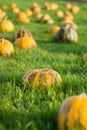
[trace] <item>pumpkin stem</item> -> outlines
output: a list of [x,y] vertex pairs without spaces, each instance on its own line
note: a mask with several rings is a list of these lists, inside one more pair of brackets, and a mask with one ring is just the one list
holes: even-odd
[[3,45],[4,41],[4,37],[1,37],[0,40],[0,41]]

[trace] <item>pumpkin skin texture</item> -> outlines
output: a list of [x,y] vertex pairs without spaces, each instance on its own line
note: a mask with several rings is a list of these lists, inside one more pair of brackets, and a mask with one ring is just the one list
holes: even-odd
[[26,49],[33,48],[31,47],[36,47],[37,46],[36,42],[32,37],[24,36],[25,37],[21,37],[15,40],[14,45],[21,48]]
[[78,36],[76,32],[72,27],[70,24],[67,24],[61,28],[56,34],[56,36],[55,34],[56,40],[60,41],[58,40],[64,41],[75,42],[75,44],[78,40]]
[[3,33],[5,30],[6,32],[10,32],[14,31],[14,24],[9,20],[2,20],[0,24],[0,29]]
[[58,129],[59,130],[87,130],[87,96],[83,94],[75,96],[73,96],[69,97],[64,100],[59,108],[57,117]]
[[30,31],[23,28],[20,29],[14,32],[13,39],[16,40],[18,38],[26,36],[32,37],[32,35]]
[[35,70],[31,70],[24,75],[23,77],[23,81],[29,85],[29,86],[37,88],[40,87],[50,87],[48,88],[52,87],[56,82],[58,86],[61,82],[61,78],[60,74],[55,71],[51,69],[33,69]]
[[1,38],[0,41],[0,55],[5,56],[9,56],[13,54],[14,52],[14,48],[11,42],[3,38]]

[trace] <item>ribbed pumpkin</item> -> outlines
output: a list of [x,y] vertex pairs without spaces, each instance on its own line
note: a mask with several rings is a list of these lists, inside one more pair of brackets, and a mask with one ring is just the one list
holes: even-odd
[[14,45],[21,48],[26,49],[30,48],[35,47],[37,46],[36,42],[33,38],[28,36],[24,36],[24,37],[17,38],[14,43]]
[[58,126],[58,130],[87,130],[87,96],[85,94],[81,94],[81,95],[72,96],[65,99],[60,106],[58,111],[57,120]]
[[16,40],[18,38],[26,36],[32,37],[32,33],[30,31],[23,28],[20,29],[14,32],[13,39]]
[[5,56],[9,56],[13,54],[14,52],[14,48],[11,42],[6,39],[5,40],[2,36],[2,38],[0,38],[0,55]]
[[78,36],[76,30],[72,28],[73,27],[69,24],[67,24],[61,28],[56,34],[56,36],[55,34],[56,40],[60,41],[59,40],[63,41],[76,42],[78,41]]
[[14,31],[14,26],[13,22],[7,19],[5,19],[1,21],[0,24],[0,31],[5,32],[3,31],[10,32]]
[[60,74],[55,71],[51,69],[33,69],[35,70],[31,70],[24,75],[23,78],[24,83],[28,84],[29,86],[37,88],[38,87],[51,87],[55,84],[60,85],[61,81],[61,77]]

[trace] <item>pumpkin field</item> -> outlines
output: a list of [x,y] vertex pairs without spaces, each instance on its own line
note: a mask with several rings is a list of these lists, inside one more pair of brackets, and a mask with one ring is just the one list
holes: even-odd
[[0,130],[87,130],[87,73],[87,3],[79,2],[51,0],[14,0],[0,0]]

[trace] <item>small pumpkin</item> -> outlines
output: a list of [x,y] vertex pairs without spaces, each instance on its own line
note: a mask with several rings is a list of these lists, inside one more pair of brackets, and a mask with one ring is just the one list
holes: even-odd
[[87,64],[87,53],[83,55],[83,62]]
[[16,40],[18,38],[26,36],[32,37],[32,33],[30,31],[23,28],[20,29],[14,32],[13,39]]
[[65,7],[66,5],[66,8],[71,9],[72,6],[71,3],[66,3]]
[[14,48],[12,44],[9,40],[3,38],[3,37],[1,38],[0,39],[0,55],[5,56],[9,56],[13,54],[14,52]]
[[5,32],[3,31],[10,32],[14,31],[14,25],[12,21],[7,19],[3,19],[0,23],[0,31]]
[[24,37],[17,38],[14,43],[15,46],[25,49],[30,49],[28,48],[36,47],[37,46],[36,42],[33,38],[28,36],[24,36]]
[[58,110],[57,118],[58,130],[87,130],[87,96],[84,94],[79,95],[71,96],[65,99],[60,106]]
[[8,6],[5,4],[4,4],[0,7],[4,10],[7,10]]
[[50,3],[52,4],[50,6],[51,10],[56,10],[58,8],[58,4],[54,3]]
[[25,23],[29,23],[30,21],[25,12],[19,12],[18,15],[18,20],[17,18],[18,22]]
[[50,28],[49,28],[48,32],[51,34],[56,34],[56,32],[58,32],[60,28],[59,26],[54,26]]
[[53,24],[54,22],[50,15],[46,14],[43,14],[39,20],[40,20],[40,22],[44,23]]
[[59,10],[56,12],[56,16],[59,17],[61,17],[61,19],[64,15],[63,11]]
[[17,7],[13,7],[12,10],[12,12],[17,14],[18,12],[19,14],[20,9]]
[[77,14],[79,12],[80,8],[77,6],[72,6],[72,8],[70,9],[73,14]]
[[60,41],[58,40],[64,41],[75,42],[75,44],[78,40],[78,36],[76,30],[72,28],[71,24],[67,24],[61,28],[56,34],[56,36],[55,34],[56,40]]
[[29,9],[26,9],[25,12],[27,16],[32,16],[33,12]]
[[6,12],[0,9],[0,20],[1,20],[6,16]]
[[61,77],[59,73],[51,69],[33,69],[35,70],[31,70],[25,74],[24,74],[23,78],[22,78],[24,83],[28,84],[29,86],[37,88],[40,87],[49,87],[49,88],[53,86],[55,84],[60,85],[61,81]]

